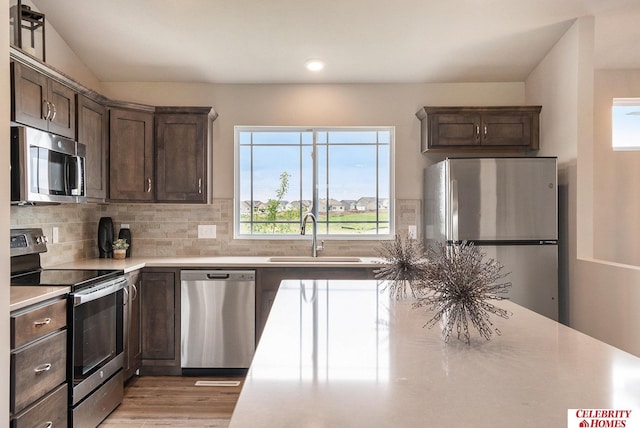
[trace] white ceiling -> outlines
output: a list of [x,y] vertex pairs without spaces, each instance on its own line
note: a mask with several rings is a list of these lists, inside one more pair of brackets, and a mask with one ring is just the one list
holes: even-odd
[[[237,83],[358,82],[458,82],[523,81],[578,16],[592,15],[596,16],[595,58],[596,68],[640,68],[640,0],[241,0],[33,0],[34,4],[100,81],[171,81]],[[308,58],[320,58],[327,63],[323,72],[312,74],[302,66]]]

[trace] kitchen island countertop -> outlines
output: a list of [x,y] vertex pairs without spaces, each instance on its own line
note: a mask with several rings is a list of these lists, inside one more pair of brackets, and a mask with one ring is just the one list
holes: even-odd
[[502,332],[486,342],[472,327],[470,346],[452,336],[448,344],[443,342],[439,324],[431,329],[422,327],[434,314],[423,309],[412,309],[412,301],[392,301],[376,281],[336,281],[288,280],[282,282],[232,417],[230,428],[262,426],[306,427],[566,427],[568,409],[640,409],[640,359],[508,301],[496,302],[513,314],[508,320],[492,316],[491,320]]

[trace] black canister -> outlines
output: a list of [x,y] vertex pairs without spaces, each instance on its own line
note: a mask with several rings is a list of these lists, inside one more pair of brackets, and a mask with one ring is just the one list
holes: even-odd
[[131,255],[132,240],[131,239],[131,232],[129,228],[127,227],[122,227],[119,232],[118,237],[120,239],[125,239],[129,246],[126,251],[126,257],[130,257]]
[[112,219],[109,217],[101,217],[99,222],[98,231],[98,240],[99,258],[113,258],[113,249],[114,231]]

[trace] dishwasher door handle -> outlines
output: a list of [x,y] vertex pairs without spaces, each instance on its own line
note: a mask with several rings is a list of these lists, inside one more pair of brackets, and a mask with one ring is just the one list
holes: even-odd
[[229,279],[230,275],[227,273],[228,274],[219,273],[221,274],[215,273],[207,273],[206,275],[207,279],[212,279],[210,280],[217,279]]

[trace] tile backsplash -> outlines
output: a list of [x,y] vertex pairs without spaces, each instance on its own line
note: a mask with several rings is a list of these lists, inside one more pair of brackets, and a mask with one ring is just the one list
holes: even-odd
[[[100,217],[107,216],[112,217],[116,236],[122,224],[129,224],[132,237],[132,257],[208,256],[261,256],[300,255],[310,252],[310,239],[237,240],[233,238],[233,199],[215,199],[210,205],[163,204],[80,204],[37,206],[11,206],[11,228],[40,227],[49,238],[48,251],[42,255],[42,264],[46,266],[98,257],[97,230]],[[377,241],[326,240],[323,255],[377,256]],[[409,225],[416,225],[420,237],[422,204],[421,200],[396,200],[396,231],[406,232]],[[198,224],[216,225],[216,239],[198,239]],[[51,240],[53,227],[59,227],[59,238],[57,244]]]

